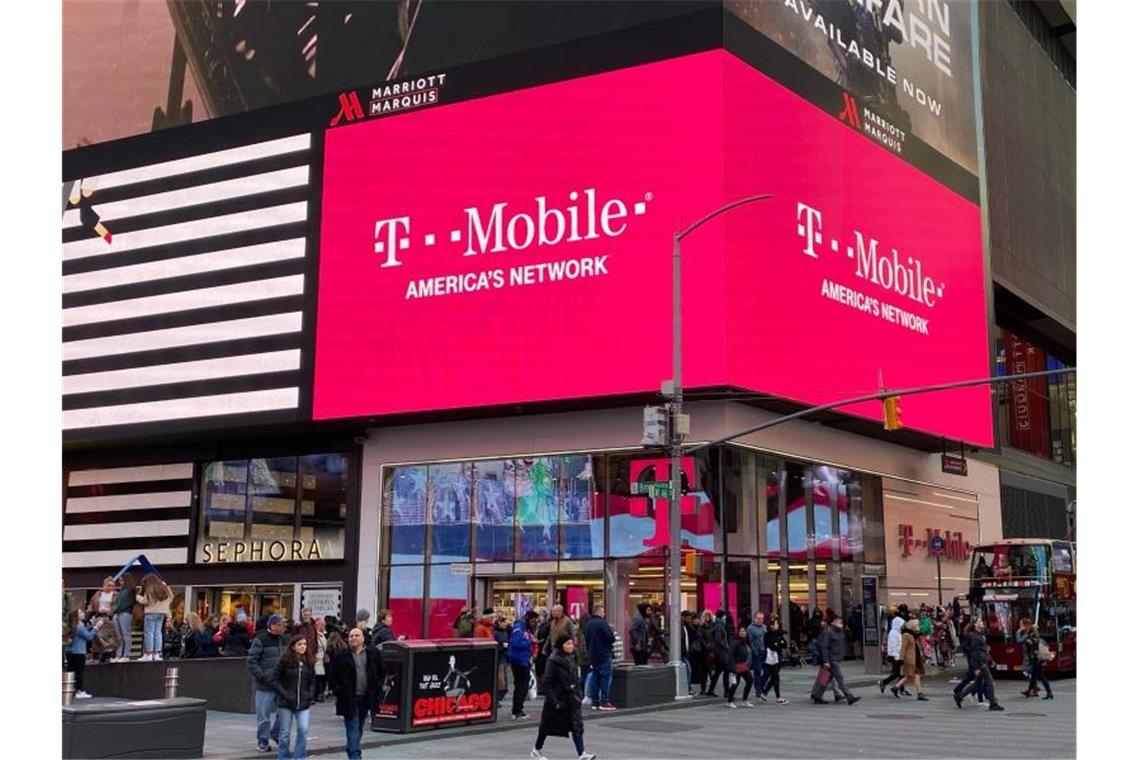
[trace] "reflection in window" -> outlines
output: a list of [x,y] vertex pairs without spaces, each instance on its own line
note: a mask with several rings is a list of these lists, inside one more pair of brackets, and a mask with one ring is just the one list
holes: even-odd
[[558,554],[557,458],[514,459],[516,494],[516,516],[518,527],[518,544],[516,558],[520,560],[545,559],[556,559]]
[[300,457],[302,491],[301,514],[301,539],[306,542],[316,539],[322,547],[322,556],[343,556],[344,527],[347,514],[348,491],[347,460],[344,456],[320,454]]
[[399,467],[389,470],[388,481],[385,491],[383,522],[389,536],[390,560],[393,564],[410,563],[423,563],[425,553],[425,531],[427,511],[427,467]]
[[[630,487],[631,467],[634,457],[629,455],[609,456],[608,465],[608,507],[610,526],[610,555],[617,557],[637,556],[661,550],[664,544],[655,547],[654,540],[656,533],[656,499],[640,496],[631,496]],[[652,480],[652,469],[643,472],[647,480]]]
[[780,531],[779,508],[780,482],[779,464],[777,460],[766,458],[760,460],[759,475],[761,479],[762,492],[766,503],[766,544],[768,553],[772,555],[780,555]]
[[410,638],[419,638],[423,636],[424,585],[423,581],[424,569],[421,565],[395,566],[390,569],[389,584],[389,599],[388,606],[393,616],[392,628],[395,635],[406,635]]
[[605,461],[599,456],[577,455],[561,457],[559,477],[562,506],[561,522],[562,538],[561,556],[565,559],[600,558],[604,556],[604,505],[595,483],[595,467],[601,469]]
[[246,505],[246,494],[249,468],[247,461],[210,462],[205,468],[202,500],[205,525],[204,533],[208,539],[230,539],[239,540],[245,537]]
[[452,638],[454,633],[451,627],[463,606],[467,605],[468,587],[468,576],[455,574],[449,565],[433,564],[430,569],[430,578],[427,638]]
[[433,465],[429,466],[429,478],[427,511],[431,518],[432,546],[432,562],[468,562],[470,557],[471,464],[456,464]]
[[514,496],[514,468],[505,461],[485,461],[475,463],[476,490],[475,495],[476,548],[475,555],[477,560],[495,561],[512,559],[513,551],[515,501]]
[[786,470],[786,498],[788,553],[788,558],[803,559],[807,557],[807,537],[808,529],[806,511],[804,484],[804,467],[800,464],[788,461],[785,466]]
[[832,555],[832,518],[831,499],[836,485],[836,481],[834,469],[826,466],[817,466],[812,468],[814,477],[812,487],[813,511],[813,538],[815,550],[814,557],[819,558],[830,559]]

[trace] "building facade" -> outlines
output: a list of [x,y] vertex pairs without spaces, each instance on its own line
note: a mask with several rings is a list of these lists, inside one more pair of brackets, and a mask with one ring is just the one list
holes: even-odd
[[[400,633],[444,637],[464,604],[515,613],[560,602],[575,616],[602,602],[622,630],[639,601],[665,606],[669,503],[653,485],[670,479],[664,451],[642,445],[642,411],[671,373],[671,234],[728,201],[763,192],[771,198],[710,223],[685,241],[682,262],[683,383],[692,445],[725,439],[788,412],[868,393],[1075,363],[1075,342],[1017,305],[1018,216],[996,174],[1017,180],[997,140],[995,39],[1022,34],[998,3],[827,5],[809,20],[780,3],[515,3],[512,34],[503,36],[498,4],[426,4],[409,19],[406,4],[372,3],[360,18],[251,1],[218,18],[153,18],[154,35],[168,22],[176,43],[166,101],[148,131],[77,96],[64,130],[109,138],[63,151],[64,578],[76,604],[135,555],[146,555],[177,590],[176,614],[278,610],[349,616],[357,607],[393,609]],[[1034,504],[1022,492],[1075,501],[1062,475],[1075,467],[1075,384],[1069,380],[1011,387],[995,399],[986,387],[903,397],[904,430],[884,431],[877,402],[825,411],[696,451],[684,459],[681,546],[685,608],[775,613],[797,626],[801,608],[864,614],[866,644],[877,644],[877,616],[890,604],[946,603],[964,592],[971,547],[1024,529],[1054,531],[1056,503]],[[295,25],[322,37],[295,51],[272,34]],[[237,58],[217,41],[239,35],[248,50],[278,53]],[[1024,297],[1044,314],[1061,314],[1056,302]],[[365,20],[399,41],[361,36]],[[947,542],[936,560],[931,538]]]

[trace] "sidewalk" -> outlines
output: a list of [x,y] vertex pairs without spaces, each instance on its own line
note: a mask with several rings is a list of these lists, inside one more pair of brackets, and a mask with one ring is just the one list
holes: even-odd
[[[530,719],[519,721],[511,720],[508,694],[507,709],[499,709],[496,722],[469,726],[452,727],[407,734],[394,734],[366,731],[361,744],[363,749],[393,746],[461,736],[473,736],[502,731],[520,729],[536,730],[543,698],[527,702],[526,709]],[[256,718],[252,715],[212,711],[207,714],[207,725],[204,758],[266,758],[274,755],[258,753],[255,748]],[[311,707],[307,746],[309,755],[336,755],[344,753],[344,721],[335,715],[335,702],[327,701]],[[793,705],[799,701],[805,703],[817,670],[813,666],[781,671],[781,692]],[[658,705],[607,712],[584,710],[583,717],[586,721],[604,720],[626,716],[689,708],[711,704],[713,700],[695,697],[691,699]],[[845,680],[852,690],[876,686],[879,677],[854,672],[853,662]],[[953,673],[948,670],[944,677],[949,678]]]

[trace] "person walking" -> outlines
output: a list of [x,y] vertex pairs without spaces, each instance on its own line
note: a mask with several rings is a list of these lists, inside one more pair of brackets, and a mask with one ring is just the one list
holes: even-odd
[[782,664],[786,656],[787,642],[778,618],[773,618],[770,623],[764,639],[765,652],[763,677],[761,684],[761,691],[757,694],[761,701],[766,701],[767,691],[774,689],[777,704],[787,704],[787,700],[781,697],[779,675]]
[[986,623],[982,620],[978,620],[975,625],[975,633],[965,632],[962,637],[962,648],[967,660],[969,684],[963,685],[966,679],[955,688],[953,695],[957,707],[961,709],[962,701],[972,693],[978,693],[989,697],[989,711],[1004,711],[1003,707],[997,702],[992,675],[989,666],[990,659],[985,634]]
[[695,641],[695,646],[698,656],[694,657],[694,661],[697,666],[697,672],[694,677],[699,685],[699,696],[706,696],[710,690],[709,678],[715,670],[715,653],[713,647],[713,636],[712,629],[715,622],[711,611],[707,609],[701,613]]
[[141,661],[162,660],[163,642],[163,629],[166,618],[170,613],[170,608],[173,595],[168,585],[153,572],[145,574],[141,581],[141,593],[136,595],[136,602],[144,606],[144,643]]
[[627,637],[635,665],[647,665],[649,654],[648,645],[649,633],[648,616],[649,604],[641,603],[637,605],[637,613],[631,621],[627,629]]
[[94,624],[89,622],[87,614],[84,610],[74,610],[69,613],[66,628],[70,633],[69,640],[65,650],[65,658],[67,671],[75,674],[75,698],[91,698],[90,694],[83,690],[83,681],[89,643],[96,638],[98,628],[104,624],[102,619],[97,619]]
[[726,690],[726,704],[728,708],[736,709],[737,705],[734,700],[738,686],[743,681],[745,685],[741,706],[748,708],[755,706],[748,699],[754,683],[752,668],[752,661],[753,653],[747,628],[740,627],[736,632],[730,645],[730,654],[733,670],[730,680],[731,684]]
[[763,675],[763,670],[766,653],[764,640],[767,630],[764,613],[759,612],[754,615],[753,620],[747,627],[748,639],[752,654],[752,673],[755,692],[759,698]]
[[726,614],[724,610],[718,610],[710,630],[712,638],[712,650],[714,655],[712,676],[710,680],[707,695],[715,698],[717,695],[715,691],[717,679],[721,679],[723,686],[723,692],[727,695],[729,687],[729,676],[734,668],[730,647],[729,636],[725,620]]
[[501,706],[502,701],[508,692],[508,678],[510,671],[510,664],[507,658],[510,643],[511,627],[504,615],[499,614],[494,617],[493,636],[498,646],[498,654],[496,670],[496,703]]
[[118,646],[114,657],[110,662],[125,662],[129,660],[133,642],[133,609],[136,602],[136,590],[133,576],[129,573],[125,573],[120,580],[120,588],[112,611],[113,617],[113,622],[118,640]]
[[1047,646],[1043,645],[1037,627],[1031,623],[1026,633],[1023,645],[1027,661],[1029,665],[1030,681],[1028,690],[1021,692],[1025,697],[1037,696],[1038,692],[1037,685],[1039,681],[1045,689],[1047,694],[1042,698],[1048,700],[1054,699],[1051,684],[1045,675],[1044,670],[1045,661],[1042,657],[1042,646],[1048,652]]
[[582,699],[575,655],[576,649],[576,638],[564,630],[557,635],[547,661],[543,679],[544,701],[536,741],[530,753],[531,760],[547,760],[541,751],[548,736],[571,736],[580,760],[595,760],[596,755],[586,752],[584,744],[584,729],[581,709]]
[[[308,647],[308,639],[302,634],[292,634],[287,647],[274,668],[272,680],[276,693],[278,731],[278,760],[303,760],[306,756],[306,743],[309,720],[309,709],[315,697],[316,681],[313,656]],[[291,730],[296,725],[296,738],[291,747]]]
[[928,701],[923,691],[922,682],[922,677],[925,673],[923,654],[919,643],[920,629],[920,621],[912,619],[904,623],[901,642],[902,676],[897,685],[891,688],[892,694],[897,698],[900,691],[907,681],[911,680],[915,683],[917,694],[916,701]]
[[283,653],[285,646],[282,640],[286,626],[284,618],[275,612],[267,619],[267,628],[257,633],[250,647],[247,657],[247,667],[254,680],[257,727],[257,751],[262,752],[270,752],[269,741],[278,742],[279,726],[276,710],[277,691],[273,681],[274,670]]
[[330,685],[336,696],[336,715],[344,717],[346,737],[346,755],[351,760],[360,760],[362,753],[360,742],[372,705],[378,704],[380,689],[380,651],[366,646],[364,632],[357,626],[348,631],[348,649],[339,650],[329,665],[328,672]]
[[514,681],[512,708],[512,720],[522,720],[529,717],[524,709],[530,679],[532,663],[532,646],[536,641],[534,633],[539,614],[532,610],[527,612],[524,618],[516,620],[511,633],[507,655]]
[[855,695],[846,687],[841,666],[845,648],[844,623],[841,616],[834,613],[827,627],[819,636],[820,641],[819,648],[823,668],[828,672],[826,680],[817,679],[811,694],[813,703],[826,704],[821,697],[828,683],[832,683],[832,689],[842,693],[843,697],[836,693],[835,702],[845,697],[849,706],[854,704],[862,698]]
[[885,694],[885,690],[888,686],[899,682],[901,678],[902,658],[902,629],[905,621],[901,617],[897,616],[891,620],[891,630],[887,638],[887,655],[891,668],[891,673],[879,682],[881,694]]
[[613,711],[617,709],[610,700],[610,693],[613,671],[613,647],[615,640],[613,631],[605,619],[605,606],[599,604],[594,607],[593,613],[585,628],[585,636],[592,673],[588,679],[588,695],[592,709],[607,711]]
[[691,686],[693,682],[693,666],[690,660],[692,644],[694,640],[696,629],[693,623],[693,613],[688,610],[683,610],[681,616],[681,648],[679,653],[681,661],[685,667],[686,675],[685,679],[686,693],[691,695]]

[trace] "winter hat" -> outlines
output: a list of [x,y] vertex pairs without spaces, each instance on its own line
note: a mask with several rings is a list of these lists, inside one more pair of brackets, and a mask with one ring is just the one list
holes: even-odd
[[279,614],[275,613],[269,616],[267,623],[267,626],[272,626],[272,625],[285,622],[285,619]]
[[568,641],[573,641],[576,639],[574,637],[564,633],[558,636],[555,641],[555,647],[556,651],[561,651],[564,644]]

